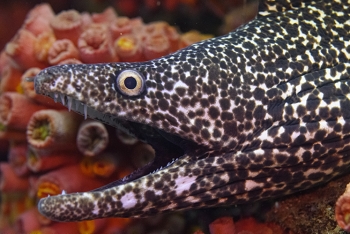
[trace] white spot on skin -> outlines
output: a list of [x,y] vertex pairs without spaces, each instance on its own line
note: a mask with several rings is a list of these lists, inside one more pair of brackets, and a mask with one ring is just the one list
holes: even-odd
[[261,184],[254,182],[256,181],[250,180],[246,180],[245,185],[245,189],[246,191],[250,191],[254,189],[255,188],[259,187],[260,185]]
[[194,180],[198,177],[192,176],[183,176],[185,177],[180,177],[176,179],[175,180],[175,190],[177,195],[180,195],[185,191],[189,190],[192,184],[197,182]]
[[130,192],[128,193],[126,193],[122,198],[121,196],[120,202],[121,200],[124,209],[129,209],[135,206],[137,202],[137,200],[134,193]]

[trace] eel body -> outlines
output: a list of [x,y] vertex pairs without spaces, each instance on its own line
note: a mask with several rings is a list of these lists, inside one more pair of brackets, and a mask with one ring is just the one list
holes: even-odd
[[110,124],[149,143],[155,149],[156,157],[153,163],[123,179],[93,191],[47,197],[40,200],[38,207],[40,212],[51,219],[61,221],[72,221],[111,217],[136,217],[147,216],[167,211],[245,203],[290,194],[330,180],[334,177],[347,171],[350,166],[350,16],[350,0],[293,1],[271,0],[260,3],[258,17],[227,35],[200,42],[167,56],[147,62],[131,63],[87,64],[54,66],[43,70],[34,79],[36,92],[63,100],[74,110]]

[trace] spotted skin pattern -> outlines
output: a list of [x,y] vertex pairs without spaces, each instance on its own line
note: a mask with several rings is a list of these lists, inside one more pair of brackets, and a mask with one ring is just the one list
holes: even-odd
[[[114,118],[118,126],[144,139],[156,148],[156,158],[167,158],[160,169],[144,174],[135,175],[103,188],[89,192],[60,195],[41,199],[38,205],[40,212],[51,219],[61,221],[73,221],[115,216],[122,217],[136,217],[152,215],[167,211],[243,203],[290,194],[330,180],[335,176],[348,171],[350,164],[350,62],[350,0],[294,1],[262,1],[257,18],[227,35],[200,42],[170,55],[147,62],[79,65],[64,65],[45,69],[35,79],[36,92],[51,96],[60,95],[88,106],[87,113],[94,111],[104,115],[96,119]],[[118,90],[115,84],[117,75],[124,70],[136,71],[144,76],[145,89],[140,95],[129,97]],[[162,134],[172,148],[168,151],[152,141]],[[154,134],[146,138],[149,132]]]

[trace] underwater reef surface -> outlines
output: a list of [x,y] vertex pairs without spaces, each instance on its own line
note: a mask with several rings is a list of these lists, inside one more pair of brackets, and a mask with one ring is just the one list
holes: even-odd
[[68,110],[62,105],[44,96],[39,95],[34,92],[33,82],[28,82],[27,78],[36,76],[43,68],[60,64],[114,62],[132,62],[149,60],[160,57],[197,42],[212,37],[195,31],[180,33],[177,28],[161,21],[145,24],[141,18],[131,18],[118,16],[112,8],[107,8],[104,12],[96,14],[80,13],[74,10],[70,10],[55,14],[48,4],[40,4],[29,12],[21,28],[0,54],[0,149],[9,152],[1,158],[0,169],[0,233],[198,233],[220,234],[225,233],[342,233],[341,228],[350,231],[350,189],[343,193],[350,176],[344,176],[325,185],[305,192],[277,200],[230,207],[179,212],[144,219],[122,218],[111,218],[78,222],[61,223],[49,220],[40,214],[36,207],[37,201],[41,198],[53,195],[91,190],[120,179],[150,162],[154,157],[154,150],[148,145],[117,131],[113,128],[97,121],[88,119]]

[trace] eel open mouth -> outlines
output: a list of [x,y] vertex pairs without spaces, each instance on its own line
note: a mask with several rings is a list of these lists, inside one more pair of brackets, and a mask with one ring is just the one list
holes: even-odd
[[[154,187],[157,181],[164,181],[163,176],[167,176],[164,171],[169,170],[177,170],[175,165],[186,163],[189,159],[188,155],[201,148],[200,146],[193,142],[148,125],[134,122],[103,113],[72,97],[73,95],[67,95],[55,90],[53,92],[48,86],[54,81],[49,79],[53,77],[44,70],[34,78],[35,88],[37,93],[53,98],[55,101],[60,102],[69,109],[85,116],[108,124],[151,145],[155,152],[155,157],[153,161],[131,173],[131,174],[123,178],[89,192],[84,192],[69,194],[64,193],[60,195],[44,198],[39,201],[38,208],[41,213],[53,220],[60,221],[75,221],[113,216],[126,217],[132,216],[137,217],[155,213],[155,211],[149,208],[149,202],[153,203],[159,200],[147,194],[152,194],[157,193]],[[184,189],[188,190],[195,178],[179,177],[179,179],[170,181],[175,187],[180,186],[179,193]],[[105,208],[106,204],[110,209]]]
[[143,176],[155,172],[172,164],[183,155],[190,148],[194,147],[195,143],[188,141],[177,136],[152,127],[147,125],[119,119],[108,114],[104,114],[88,106],[81,102],[63,94],[50,92],[52,93],[46,93],[45,95],[53,98],[56,102],[60,102],[71,111],[74,111],[85,116],[85,118],[91,118],[112,126],[151,145],[155,151],[155,156],[154,160],[141,168],[140,168],[124,178],[97,189],[93,191],[97,191],[129,182],[137,179]]

